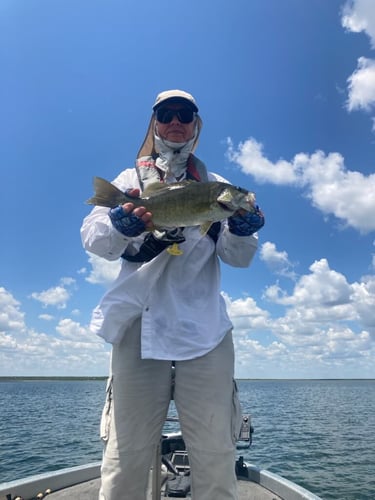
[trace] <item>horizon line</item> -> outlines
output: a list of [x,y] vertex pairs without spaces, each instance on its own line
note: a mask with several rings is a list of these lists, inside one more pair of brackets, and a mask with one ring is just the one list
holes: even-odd
[[[13,380],[106,380],[109,376],[107,375],[59,375],[10,375],[8,376],[0,376],[0,381]],[[303,377],[287,378],[279,378],[271,377],[267,378],[233,377],[237,380],[267,381],[291,381],[295,380],[318,381],[353,380],[375,380],[375,378],[365,377],[338,377],[316,378]]]

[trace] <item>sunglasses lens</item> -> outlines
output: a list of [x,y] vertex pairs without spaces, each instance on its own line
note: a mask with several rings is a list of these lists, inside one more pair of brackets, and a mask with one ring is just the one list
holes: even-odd
[[161,123],[165,124],[171,122],[172,118],[173,118],[173,114],[169,109],[165,108],[160,108],[156,110],[156,119]]
[[178,118],[181,123],[190,123],[193,121],[194,117],[194,113],[191,109],[187,108],[182,108],[184,109],[178,110],[177,115]]
[[186,108],[177,109],[177,110],[166,108],[160,108],[156,110],[156,119],[161,123],[166,124],[171,122],[175,115],[181,123],[187,124],[192,122],[194,118],[194,113],[192,109]]

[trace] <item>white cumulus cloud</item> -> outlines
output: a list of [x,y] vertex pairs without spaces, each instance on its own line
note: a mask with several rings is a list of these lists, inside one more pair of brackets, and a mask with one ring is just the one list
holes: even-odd
[[375,60],[363,57],[359,57],[357,68],[348,79],[348,96],[347,107],[349,111],[358,110],[362,109],[368,111],[375,107]]
[[234,326],[234,338],[237,360],[237,373],[260,378],[264,372],[271,371],[281,377],[292,377],[296,375],[310,377],[335,377],[344,370],[353,376],[373,376],[375,349],[375,276],[371,275],[362,278],[359,282],[349,283],[345,276],[331,268],[325,258],[311,264],[309,273],[300,277],[291,291],[283,289],[278,284],[269,287],[263,296],[268,302],[267,311],[249,297],[235,299],[225,296],[230,316]]
[[54,318],[55,317],[49,314],[40,314],[38,317],[43,320],[48,321],[52,321]]
[[344,6],[342,12],[342,25],[349,31],[357,33],[364,31],[369,36],[372,48],[375,48],[375,6],[373,0],[349,0]]
[[[363,56],[358,58],[357,67],[348,79],[348,92],[347,107],[348,111],[359,110],[372,111],[375,107],[375,60]],[[342,10],[342,26],[351,32],[358,33],[365,32],[370,40],[371,47],[375,49],[375,5],[373,0],[350,0],[344,6]],[[375,130],[375,120],[373,117],[373,130]]]
[[261,246],[260,253],[260,259],[265,262],[268,267],[277,274],[293,279],[297,276],[293,270],[294,265],[289,260],[288,255],[286,251],[278,251],[275,244],[271,242],[266,242]]
[[48,289],[41,292],[33,292],[31,295],[32,298],[42,303],[44,307],[50,306],[54,306],[63,310],[66,306],[66,304],[70,297],[70,294],[68,290],[62,286],[55,286],[57,287],[52,287]]
[[85,279],[92,284],[101,284],[107,286],[114,281],[117,277],[119,273],[121,265],[121,260],[112,261],[108,261],[95,255],[91,253],[87,252],[91,266],[91,270],[89,274]]
[[9,332],[16,331],[20,332],[25,329],[24,314],[20,309],[20,302],[15,299],[11,293],[4,288],[0,286],[0,332]]
[[229,160],[240,165],[243,172],[254,176],[259,183],[266,183],[271,182],[278,185],[292,185],[299,184],[302,179],[298,171],[298,162],[288,162],[281,159],[274,164],[263,155],[263,145],[252,138],[240,143],[236,149],[230,137],[227,142],[228,149],[226,154]]
[[62,277],[59,285],[40,292],[32,292],[31,297],[35,300],[41,302],[44,308],[51,306],[57,307],[59,309],[65,309],[68,301],[71,296],[71,291],[67,289],[72,286],[76,284],[76,280],[70,277]]
[[251,175],[260,183],[269,183],[279,185],[289,185],[304,189],[304,193],[311,201],[314,206],[326,215],[333,215],[346,225],[351,226],[363,234],[375,230],[375,174],[365,175],[358,171],[349,171],[344,164],[344,158],[338,153],[332,153],[326,154],[322,151],[317,151],[313,154],[299,153],[290,161],[280,160],[273,163],[264,156],[262,144],[257,142],[254,138],[249,138],[235,148],[230,140],[227,155],[230,160],[238,165],[245,174]]
[[84,327],[77,322],[72,320],[71,318],[65,318],[60,320],[58,326],[57,324],[56,330],[62,337],[76,341],[87,341],[88,339],[93,340],[98,340],[98,338],[93,336],[89,331],[88,327]]
[[[109,349],[99,337],[89,333],[87,325],[82,325],[68,317],[61,319],[55,329],[48,323],[49,333],[37,331],[25,323],[25,316],[20,302],[14,298],[12,294],[4,288],[0,288],[0,375],[74,375],[105,375],[108,369],[109,359]],[[53,317],[45,314],[38,317],[45,320],[47,324]]]

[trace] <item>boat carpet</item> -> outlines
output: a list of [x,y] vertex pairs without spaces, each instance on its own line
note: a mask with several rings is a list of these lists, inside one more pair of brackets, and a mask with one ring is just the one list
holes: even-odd
[[[98,500],[98,493],[100,485],[100,479],[95,479],[59,491],[53,492],[46,497],[46,500],[94,500]],[[239,500],[282,500],[280,497],[262,487],[258,484],[246,481],[239,481],[238,489],[239,491]],[[148,497],[151,499],[151,495]],[[163,495],[162,498],[166,498]]]

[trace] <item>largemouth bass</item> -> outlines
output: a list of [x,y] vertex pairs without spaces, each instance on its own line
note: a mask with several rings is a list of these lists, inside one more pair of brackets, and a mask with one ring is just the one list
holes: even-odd
[[225,219],[241,209],[251,212],[255,211],[255,194],[242,188],[218,181],[206,182],[184,181],[170,184],[154,183],[148,186],[141,194],[139,198],[131,197],[103,178],[94,177],[94,196],[87,201],[88,204],[112,208],[130,202],[136,206],[144,206],[152,215],[152,219],[155,229],[164,229],[186,226],[201,226],[202,233],[206,233],[212,223]]

